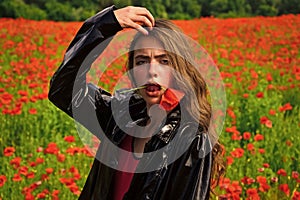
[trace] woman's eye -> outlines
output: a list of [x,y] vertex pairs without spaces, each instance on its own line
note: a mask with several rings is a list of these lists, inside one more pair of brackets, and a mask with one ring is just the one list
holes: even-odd
[[141,61],[136,61],[136,63],[134,64],[138,65],[142,65],[146,63],[146,61],[144,60],[139,60]]
[[164,65],[168,65],[169,64],[169,60],[167,59],[163,59],[159,62]]

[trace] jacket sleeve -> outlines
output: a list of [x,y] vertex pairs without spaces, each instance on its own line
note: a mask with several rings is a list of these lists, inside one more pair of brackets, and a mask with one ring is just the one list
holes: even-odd
[[[108,122],[109,116],[102,121],[98,121],[96,116],[95,97],[97,96],[102,98],[98,101],[102,101],[101,108],[102,115],[109,115],[110,109],[108,109],[109,105],[105,99],[109,100],[111,95],[107,92],[90,83],[86,84],[86,74],[90,69],[91,65],[109,43],[115,34],[122,29],[113,12],[116,7],[112,6],[101,11],[94,16],[86,20],[79,30],[67,49],[63,61],[51,79],[50,83],[50,87],[48,95],[49,100],[60,109],[66,113],[84,126],[95,135],[99,133]],[[100,122],[102,128],[98,127]]]

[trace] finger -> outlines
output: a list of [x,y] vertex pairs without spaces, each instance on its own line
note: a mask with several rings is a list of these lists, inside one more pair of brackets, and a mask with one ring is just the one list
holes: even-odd
[[150,21],[152,25],[153,28],[155,25],[155,20],[153,16],[150,12],[150,11],[146,9],[146,15],[147,17]]
[[136,27],[137,30],[145,35],[148,35],[149,34],[147,30],[141,26],[140,25],[137,29]]
[[151,23],[152,25],[152,28],[155,24],[155,20],[153,16],[150,12],[150,11],[145,8],[141,7],[137,7],[136,14],[145,16],[145,18],[146,16]]
[[129,23],[128,21],[128,26],[134,28],[145,35],[148,35],[148,31],[140,25],[134,22],[130,21]]
[[150,12],[150,11],[147,10],[148,14],[148,18],[149,18],[151,22],[153,27],[155,26],[155,20],[153,16]]
[[136,20],[136,21],[141,22],[141,24],[145,26],[150,27],[151,31],[153,27],[152,24],[152,23],[147,17],[143,16],[138,16]]

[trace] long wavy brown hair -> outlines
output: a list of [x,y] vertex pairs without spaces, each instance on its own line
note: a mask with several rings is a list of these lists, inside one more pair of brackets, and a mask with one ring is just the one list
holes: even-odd
[[[185,92],[186,105],[190,105],[188,109],[189,114],[197,121],[204,132],[208,134],[214,146],[212,152],[213,158],[213,162],[211,174],[211,190],[214,194],[214,189],[218,184],[221,177],[225,172],[225,163],[223,157],[223,149],[218,140],[218,134],[210,127],[210,122],[212,114],[212,110],[211,105],[208,99],[208,92],[206,83],[200,73],[195,66],[194,55],[191,47],[186,36],[183,33],[181,29],[169,20],[161,19],[157,19],[155,22],[155,29],[149,31],[149,37],[153,37],[160,41],[169,56],[170,65],[177,73],[174,74],[177,89]],[[138,32],[133,39],[130,45],[128,58],[127,69],[129,70],[133,68],[134,64],[134,48],[138,40],[145,36]]]

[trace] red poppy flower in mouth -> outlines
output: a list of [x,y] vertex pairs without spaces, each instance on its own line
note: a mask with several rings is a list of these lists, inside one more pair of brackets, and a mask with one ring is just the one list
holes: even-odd
[[184,94],[182,91],[177,90],[169,88],[168,87],[162,96],[160,103],[160,105],[163,109],[167,111],[171,111],[173,109],[178,105],[180,100],[183,98]]

